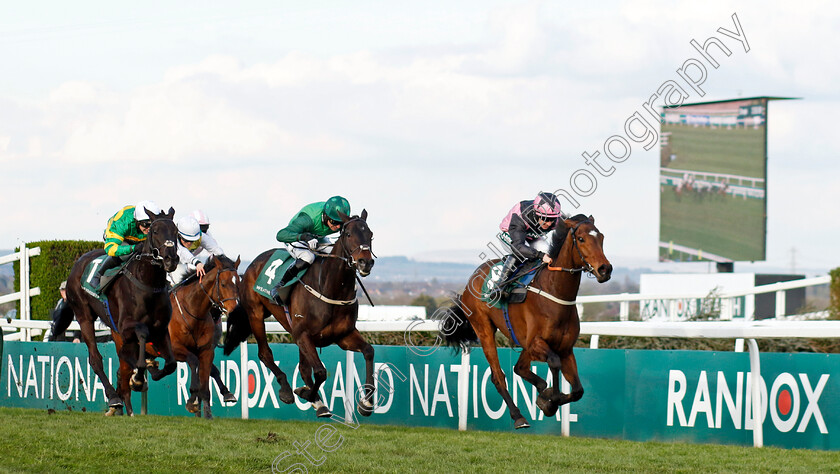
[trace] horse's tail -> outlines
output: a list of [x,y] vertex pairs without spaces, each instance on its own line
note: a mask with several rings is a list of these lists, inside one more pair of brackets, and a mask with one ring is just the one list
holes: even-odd
[[242,342],[246,341],[251,334],[251,328],[247,311],[240,305],[235,306],[234,310],[229,313],[227,321],[227,332],[225,336],[223,353],[227,356]]
[[467,350],[470,342],[477,343],[478,338],[472,326],[469,321],[465,309],[461,300],[462,295],[457,295],[453,300],[455,304],[450,307],[442,310],[435,313],[435,318],[440,321],[439,337],[444,340],[447,345],[457,349]]
[[50,340],[56,340],[58,336],[62,336],[74,318],[74,314],[70,305],[65,302],[60,307],[54,311],[58,311],[58,315],[53,320],[53,325],[51,333]]

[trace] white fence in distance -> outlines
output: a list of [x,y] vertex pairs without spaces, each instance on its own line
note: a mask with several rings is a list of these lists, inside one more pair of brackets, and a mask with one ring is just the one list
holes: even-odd
[[[31,311],[30,300],[32,296],[40,295],[40,288],[30,288],[30,267],[29,258],[40,255],[40,247],[28,248],[24,242],[17,252],[0,257],[0,265],[12,263],[16,261],[20,261],[19,279],[20,283],[19,287],[20,291],[5,295],[0,296],[0,304],[16,301],[20,301],[20,311],[17,317],[21,320],[26,321],[31,321]],[[21,333],[14,338],[29,341],[31,338],[31,328],[22,328]]]

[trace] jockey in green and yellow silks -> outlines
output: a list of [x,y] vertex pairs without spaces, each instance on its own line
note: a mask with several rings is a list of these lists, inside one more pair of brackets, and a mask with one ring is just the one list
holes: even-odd
[[315,258],[314,250],[324,250],[332,244],[325,237],[340,231],[342,222],[342,215],[350,216],[350,205],[346,198],[339,196],[333,196],[326,201],[309,204],[299,211],[286,227],[277,232],[276,238],[279,242],[283,243],[290,254],[296,260],[294,264],[290,266],[271,291],[272,296],[278,304],[282,304],[277,297],[277,292],[303,270],[313,263]]
[[115,267],[124,261],[135,249],[136,245],[145,240],[151,224],[151,220],[146,211],[153,214],[161,213],[159,206],[151,201],[142,201],[134,206],[129,205],[123,208],[110,218],[103,235],[105,243],[104,248],[108,256],[97,269],[90,282],[92,287],[98,289],[102,275],[109,269]]

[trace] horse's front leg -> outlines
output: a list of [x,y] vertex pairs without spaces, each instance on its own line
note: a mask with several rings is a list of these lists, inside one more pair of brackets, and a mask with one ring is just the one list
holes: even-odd
[[[560,359],[557,355],[542,338],[536,337],[530,344],[527,350],[523,350],[518,361],[514,368],[515,372],[521,377],[536,387],[539,394],[536,403],[546,416],[554,416],[558,406],[552,400],[556,397],[559,392],[559,381],[558,376],[561,364]],[[547,361],[552,374],[555,386],[549,387],[546,380],[540,377],[531,370],[530,363],[533,361]]]
[[160,357],[164,357],[164,365],[161,370],[152,373],[152,379],[156,381],[175,372],[177,364],[172,345],[169,332],[167,331],[163,334],[163,339],[159,347]]
[[361,416],[369,416],[373,413],[374,409],[373,399],[374,395],[374,348],[368,343],[367,343],[358,331],[354,329],[351,333],[346,336],[337,343],[341,348],[348,351],[361,352],[364,356],[366,368],[366,375],[364,387],[364,393],[357,402],[357,410]]
[[211,395],[210,388],[210,373],[213,366],[214,350],[214,345],[199,352],[197,371],[198,389],[199,398],[204,404],[204,417],[207,419],[212,419],[211,405],[210,400]]
[[315,410],[318,417],[326,417],[331,416],[329,408],[325,406],[319,395],[318,391],[321,385],[326,379],[326,369],[318,356],[316,348],[308,334],[305,331],[298,336],[296,342],[299,348],[300,358],[300,372],[306,386],[297,388],[294,392],[302,398],[310,402]]
[[215,381],[219,388],[221,394],[223,398],[223,403],[236,403],[237,399],[235,395],[231,392],[221,379],[221,375],[219,370],[215,364],[212,364],[210,374],[211,378]]
[[[139,323],[133,328],[138,341],[138,350],[135,361],[133,365],[133,373],[129,382],[130,388],[135,391],[145,391],[148,387],[145,377],[146,365],[146,344],[149,334],[149,329],[145,324]],[[132,360],[128,344],[124,345],[129,352],[125,360]]]
[[560,368],[564,376],[571,386],[571,392],[567,394],[559,392],[559,378],[556,383],[557,388],[556,395],[552,397],[552,401],[560,405],[577,401],[583,396],[584,390],[579,378],[576,360],[571,347],[566,354],[559,354],[560,364]]

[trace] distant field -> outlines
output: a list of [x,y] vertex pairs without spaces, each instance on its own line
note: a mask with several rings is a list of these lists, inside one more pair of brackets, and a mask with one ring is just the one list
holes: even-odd
[[[317,422],[223,419],[207,420],[191,418],[146,416],[107,418],[100,413],[58,412],[0,407],[0,420],[4,427],[0,439],[0,472],[273,472],[293,471],[300,472],[616,472],[837,472],[840,468],[840,452],[653,442],[644,443],[614,440],[535,435],[524,432],[494,433],[473,431],[463,432],[442,429],[375,426],[362,424],[354,429],[328,420]],[[332,448],[326,452],[315,443]],[[285,452],[290,456],[277,461]]]
[[761,178],[765,178],[765,131],[763,127],[758,129],[748,128],[727,129],[723,128],[696,127],[688,125],[666,125],[662,124],[662,133],[670,132],[669,144],[671,153],[676,155],[675,160],[663,165],[669,168],[703,171]]
[[683,193],[678,199],[673,187],[667,186],[660,194],[661,217],[660,224],[660,240],[666,242],[672,241],[685,246],[726,257],[736,261],[764,260],[765,227],[764,216],[764,200],[713,194],[704,196],[701,200],[696,193],[689,192]]

